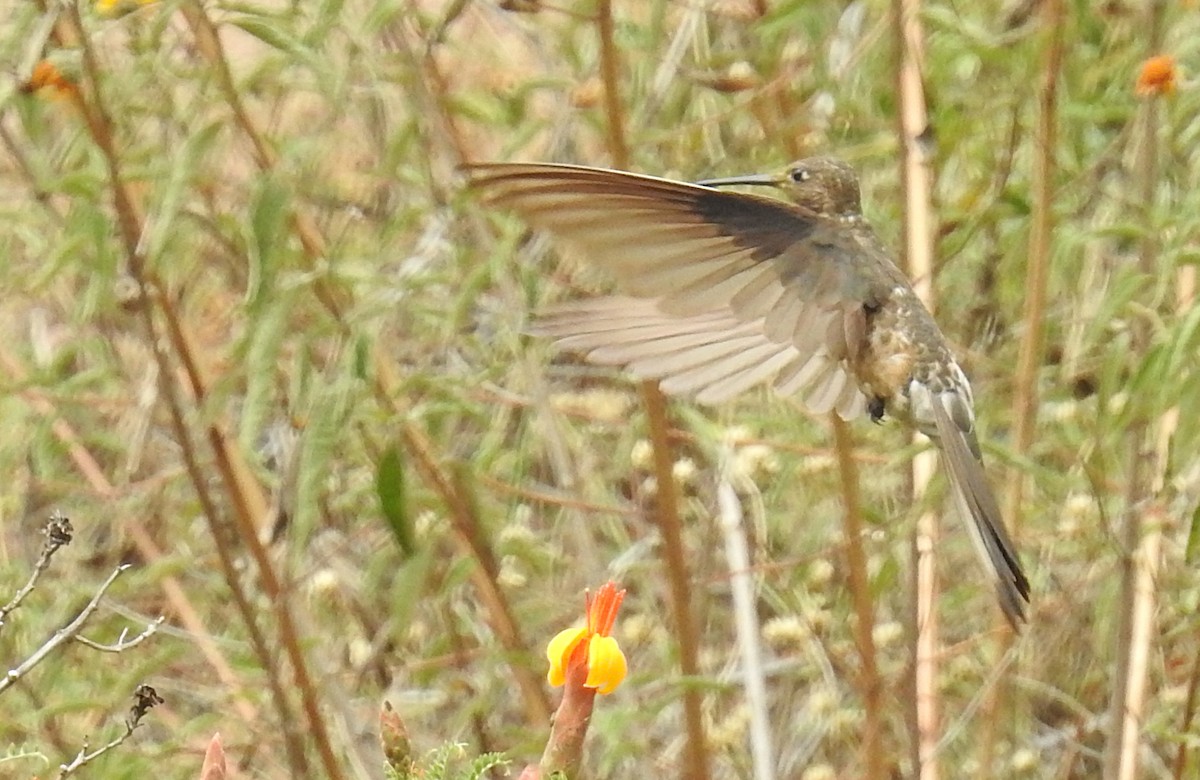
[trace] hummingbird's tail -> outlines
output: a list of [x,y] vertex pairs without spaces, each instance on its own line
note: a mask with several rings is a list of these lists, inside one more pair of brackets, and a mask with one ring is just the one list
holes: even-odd
[[937,439],[950,479],[957,506],[974,544],[978,557],[993,581],[1001,607],[1005,616],[1016,631],[1025,620],[1025,605],[1029,602],[1030,586],[1016,553],[1014,545],[1003,523],[1000,510],[989,484],[980,459],[974,432],[955,423],[940,398],[935,397],[931,405],[937,433]]

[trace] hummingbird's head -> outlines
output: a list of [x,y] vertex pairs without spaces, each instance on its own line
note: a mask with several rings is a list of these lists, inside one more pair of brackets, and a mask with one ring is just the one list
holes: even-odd
[[802,159],[788,166],[782,173],[724,178],[701,181],[697,184],[714,187],[733,185],[762,185],[777,187],[792,201],[808,210],[826,217],[841,219],[857,219],[861,217],[861,203],[857,174],[848,164],[836,158],[819,156]]
[[798,161],[788,166],[776,185],[783,190],[792,201],[821,215],[837,218],[856,218],[862,215],[859,185],[856,173],[847,163],[833,157],[813,157]]

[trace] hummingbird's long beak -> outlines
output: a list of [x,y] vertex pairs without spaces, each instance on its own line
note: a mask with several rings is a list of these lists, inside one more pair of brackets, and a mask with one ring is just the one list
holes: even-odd
[[759,174],[757,175],[750,175],[702,180],[694,183],[703,186],[714,187],[748,185],[753,186],[779,186],[779,176],[772,174]]

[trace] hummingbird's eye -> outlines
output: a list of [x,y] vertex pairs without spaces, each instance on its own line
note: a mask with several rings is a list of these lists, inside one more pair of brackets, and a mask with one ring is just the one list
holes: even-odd
[[790,177],[793,182],[798,183],[803,183],[809,180],[811,173],[805,168],[799,167],[794,169],[790,173]]

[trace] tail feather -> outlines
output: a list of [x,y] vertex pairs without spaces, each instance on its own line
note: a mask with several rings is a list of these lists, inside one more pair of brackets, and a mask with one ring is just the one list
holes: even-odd
[[1003,523],[1000,510],[989,484],[981,462],[975,454],[974,433],[955,424],[941,402],[935,399],[932,406],[938,441],[946,465],[957,504],[981,562],[993,580],[1001,608],[1015,630],[1025,621],[1025,606],[1029,601],[1030,585],[1017,556],[1014,545]]

